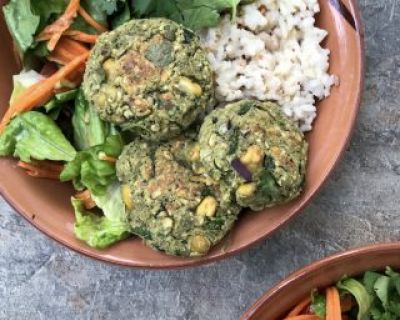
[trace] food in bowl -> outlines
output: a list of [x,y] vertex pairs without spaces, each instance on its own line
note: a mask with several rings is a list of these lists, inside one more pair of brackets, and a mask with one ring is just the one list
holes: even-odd
[[205,50],[201,47],[199,37],[189,30],[169,19],[149,19],[133,20],[108,33],[101,35],[93,48],[86,67],[85,75],[82,87],[86,98],[99,114],[102,120],[119,125],[124,130],[130,130],[143,138],[151,140],[167,140],[179,134],[190,126],[206,109],[214,107],[214,75],[206,56]]
[[212,179],[203,175],[204,170],[199,162],[199,145],[195,140],[185,137],[181,137],[158,146],[142,140],[132,142],[124,150],[117,163],[117,174],[121,181],[124,199],[127,206],[127,218],[133,234],[139,235],[148,245],[166,253],[181,256],[197,256],[205,254],[226,235],[233,226],[241,209],[234,201],[230,192]]
[[236,201],[243,207],[249,207],[254,210],[259,210],[289,201],[295,198],[300,194],[304,184],[308,146],[301,131],[293,122],[285,116],[277,104],[269,102],[261,102],[253,100],[243,100],[215,110],[208,115],[204,121],[199,134],[200,150],[200,158],[208,173],[215,179],[230,187],[236,195]]
[[326,31],[315,26],[315,16],[320,9],[318,0],[283,1],[279,0],[259,0],[242,7],[240,14],[236,20],[232,21],[229,16],[225,16],[219,25],[204,32],[202,37],[204,45],[209,52],[208,56],[216,75],[216,89],[217,97],[221,102],[245,99],[268,100],[276,101],[282,108],[285,114],[296,122],[302,131],[308,131],[312,129],[312,123],[317,114],[316,100],[325,98],[330,95],[330,88],[339,80],[334,76],[329,74],[329,50],[321,47],[321,43],[327,35]]
[[[10,0],[3,10],[25,69],[14,78],[14,88],[9,107],[0,125],[0,155],[19,158],[18,166],[34,177],[72,182],[76,192],[72,200],[76,221],[74,230],[77,237],[92,247],[102,249],[132,236],[139,236],[149,245],[168,254],[188,256],[203,256],[229,232],[242,208],[261,209],[289,201],[300,194],[303,187],[307,156],[307,145],[301,132],[309,130],[315,113],[315,99],[328,96],[334,78],[327,74],[328,52],[319,47],[324,33],[315,31],[313,15],[319,10],[317,1],[301,0],[295,3],[260,0],[236,2],[204,1],[205,5],[199,6],[194,2],[177,2],[173,13],[160,1],[136,0],[133,8],[130,1],[108,1],[106,6],[90,0],[71,0],[49,10],[32,0],[28,7],[18,0]],[[209,37],[200,42],[198,35],[205,32],[210,35],[230,28],[253,30],[253,37],[237,37],[233,31],[224,43],[221,37],[210,46]],[[288,48],[320,54],[317,60],[321,65],[307,67],[305,56],[284,54]],[[238,94],[235,98],[223,93],[223,79],[231,82]],[[254,28],[250,28],[248,12],[255,11],[259,20]],[[158,170],[156,177],[145,176],[149,164]],[[264,39],[266,35],[279,40],[273,49]],[[290,85],[292,92],[283,88],[273,89],[273,82]],[[222,135],[214,147],[209,144],[214,132]],[[252,94],[251,82],[267,94]],[[233,124],[236,128],[233,133],[225,136],[220,134]],[[266,69],[276,71],[274,77],[266,77]],[[226,156],[222,167],[216,162],[221,155]],[[214,94],[217,89],[219,106],[215,109]],[[251,53],[249,41],[254,44],[258,54]],[[187,158],[185,152],[192,148],[193,158]],[[255,76],[262,71],[264,77],[251,79],[253,71]],[[221,62],[214,59],[217,52],[222,52]],[[162,187],[154,194],[151,189],[158,185]],[[242,60],[234,56],[241,52]],[[266,62],[280,60],[274,65]],[[202,127],[199,137],[198,121]],[[232,146],[232,154],[225,148]],[[264,41],[263,51],[259,41]],[[284,32],[289,25],[291,32]]]
[[322,320],[326,319],[337,320],[347,319],[352,320],[365,320],[369,319],[380,320],[400,319],[400,274],[387,267],[385,272],[366,271],[362,276],[354,278],[349,278],[345,277],[334,286],[326,288],[325,290],[315,290],[307,297],[290,311],[285,318],[288,320]]

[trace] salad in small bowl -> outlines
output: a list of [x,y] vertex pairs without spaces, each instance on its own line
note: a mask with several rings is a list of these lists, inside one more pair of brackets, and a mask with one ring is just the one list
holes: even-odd
[[375,245],[359,248],[336,254],[314,263],[294,273],[271,289],[262,297],[242,316],[242,320],[339,320],[390,320],[400,319],[400,243],[388,243]]

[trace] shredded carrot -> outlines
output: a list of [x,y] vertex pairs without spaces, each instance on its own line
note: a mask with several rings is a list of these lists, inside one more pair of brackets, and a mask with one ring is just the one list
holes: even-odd
[[54,95],[54,91],[60,82],[68,77],[81,67],[89,56],[89,52],[88,52],[77,57],[67,65],[58,70],[55,74],[48,78],[39,82],[30,88],[23,94],[21,98],[11,105],[8,109],[0,124],[0,134],[4,129],[5,127],[14,116],[26,111],[28,111],[46,102]]
[[53,51],[64,32],[72,25],[74,19],[77,15],[78,11],[80,7],[80,0],[70,0],[69,4],[66,9],[63,15],[62,15],[52,24],[48,26],[37,36],[36,41],[44,41],[49,40],[47,46],[50,51]]
[[107,161],[113,164],[115,164],[117,161],[118,160],[114,157],[107,155],[102,155],[100,159],[104,161]]
[[342,320],[341,313],[340,298],[339,293],[336,287],[331,287],[327,289],[326,290],[326,320]]
[[78,10],[78,12],[85,21],[87,23],[95,29],[100,33],[102,33],[108,31],[108,30],[106,27],[99,23],[87,13],[85,9],[81,6],[80,6]]
[[83,202],[85,208],[89,210],[94,208],[95,206],[96,208],[96,204],[92,198],[91,194],[89,190],[85,190],[81,192],[80,192],[75,195],[75,197]]
[[285,320],[320,320],[320,317],[316,315],[296,315],[298,316],[288,317],[290,318],[285,318]]
[[65,35],[71,38],[71,39],[85,43],[94,44],[97,42],[98,36],[96,35],[89,34],[76,30],[68,30],[63,34]]
[[65,166],[59,164],[48,161],[34,161],[30,163],[22,162],[24,161],[19,161],[17,166],[25,170],[27,174],[33,177],[40,178],[45,178],[50,179],[59,180],[60,174]]
[[287,316],[287,318],[289,318],[295,316],[300,315],[305,308],[311,304],[311,297],[308,297],[302,301],[291,310]]

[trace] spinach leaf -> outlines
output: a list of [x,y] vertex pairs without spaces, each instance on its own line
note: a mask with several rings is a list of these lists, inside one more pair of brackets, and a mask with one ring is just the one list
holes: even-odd
[[81,89],[76,97],[75,102],[75,110],[73,115],[72,120],[74,135],[74,143],[78,150],[84,150],[94,146],[103,144],[105,141],[111,130],[110,125],[101,120],[98,115],[96,111],[90,106],[88,102],[85,98]]
[[122,151],[123,147],[123,142],[120,135],[116,134],[108,137],[102,145],[95,146],[83,151],[79,152],[73,160],[67,164],[60,176],[60,181],[73,181],[74,185],[77,190],[89,189],[92,195],[97,196],[101,196],[106,194],[108,186],[116,181],[116,172],[115,165],[105,159],[105,156],[116,158],[118,158]]
[[13,155],[26,162],[30,162],[31,159],[40,160],[69,161],[73,160],[76,155],[76,151],[53,120],[48,116],[36,111],[30,111],[19,116],[13,119],[0,137],[0,156],[4,156]]
[[128,2],[125,2],[122,6],[120,10],[116,11],[112,17],[110,19],[111,28],[114,29],[127,22],[131,19],[131,10],[130,6]]
[[165,17],[175,21],[193,30],[199,30],[208,27],[215,27],[219,23],[222,13],[226,10],[231,10],[233,18],[237,13],[237,8],[240,3],[240,0],[165,0],[161,1],[153,0],[136,0],[134,6],[134,8],[136,17]]
[[312,296],[311,310],[312,310],[314,314],[318,316],[322,319],[325,319],[326,311],[326,300],[325,296],[317,293],[314,293]]
[[3,7],[4,16],[8,27],[20,51],[21,56],[35,43],[34,36],[39,26],[40,22],[40,17],[32,12],[31,0],[10,0],[8,4]]

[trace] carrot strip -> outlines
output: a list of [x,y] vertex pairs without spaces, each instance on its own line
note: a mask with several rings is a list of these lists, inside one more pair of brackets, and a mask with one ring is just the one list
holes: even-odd
[[82,44],[77,41],[74,40],[67,37],[62,37],[60,41],[61,46],[73,54],[78,55],[84,54],[85,53],[89,51],[89,49]]
[[14,116],[23,112],[28,111],[46,102],[54,95],[54,91],[59,83],[79,69],[88,57],[90,52],[88,52],[77,57],[67,65],[57,71],[55,74],[48,78],[39,82],[32,87],[27,89],[26,93],[12,105],[8,109],[0,124],[0,133],[2,133],[5,127]]
[[102,155],[100,158],[100,160],[107,161],[112,164],[115,164],[117,161],[118,160],[114,157],[107,155]]
[[308,297],[302,301],[291,310],[287,316],[287,318],[295,316],[300,315],[303,310],[308,306],[311,304],[311,297]]
[[340,299],[339,293],[336,287],[331,287],[326,290],[326,320],[342,320],[341,312]]
[[76,30],[68,30],[63,34],[65,35],[71,38],[71,39],[85,43],[94,44],[97,42],[98,36],[89,34]]
[[49,161],[33,161],[32,163],[28,163],[21,161],[19,161],[17,165],[19,167],[25,170],[27,174],[33,177],[40,178],[45,178],[50,179],[59,180],[60,174],[63,169],[64,165],[54,164]]
[[320,317],[315,315],[296,315],[298,316],[288,317],[290,318],[285,318],[285,320],[320,320]]
[[85,208],[89,210],[94,208],[95,206],[96,208],[96,204],[92,198],[91,194],[89,190],[85,190],[81,192],[80,192],[75,195],[75,197],[83,202]]
[[80,6],[78,10],[78,12],[85,21],[87,23],[95,29],[100,33],[102,33],[108,31],[108,30],[106,27],[99,23],[87,13],[85,9],[81,6]]
[[74,19],[77,15],[80,5],[80,0],[71,0],[65,11],[63,15],[62,15],[52,24],[48,26],[37,36],[36,41],[43,41],[48,40],[48,36],[51,35],[47,46],[50,51],[53,51],[64,32],[70,27]]

